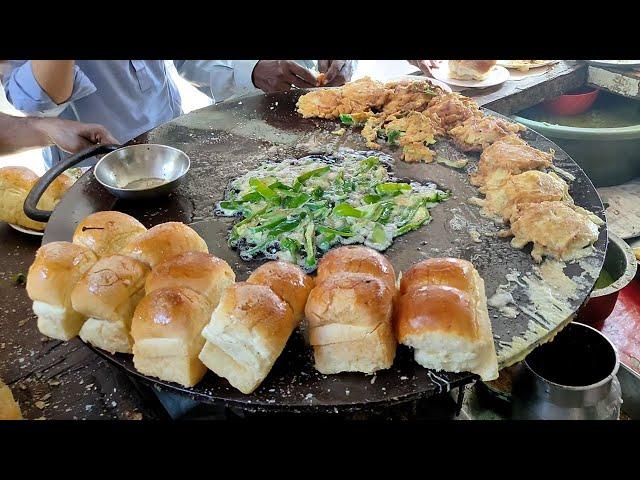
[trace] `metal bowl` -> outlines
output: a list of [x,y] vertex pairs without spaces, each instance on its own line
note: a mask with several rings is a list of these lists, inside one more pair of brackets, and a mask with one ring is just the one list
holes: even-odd
[[610,315],[614,308],[620,291],[632,281],[636,273],[637,263],[634,253],[630,246],[621,238],[609,231],[608,233],[609,239],[603,269],[610,273],[615,281],[607,287],[593,290],[588,300],[580,309],[575,320],[601,329],[605,319]]
[[109,153],[99,160],[94,169],[94,175],[97,181],[114,195],[124,199],[137,199],[148,198],[169,193],[179,185],[190,168],[190,159],[183,151],[165,145],[151,144],[125,146]]

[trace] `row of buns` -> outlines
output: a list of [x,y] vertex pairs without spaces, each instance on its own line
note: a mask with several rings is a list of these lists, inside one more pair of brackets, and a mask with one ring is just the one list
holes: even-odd
[[[304,320],[318,371],[328,374],[349,371],[369,373],[392,366],[398,341],[416,348],[416,361],[431,368],[477,372],[486,380],[493,375],[478,358],[484,354],[495,359],[482,281],[471,264],[466,262],[449,288],[465,287],[453,306],[465,311],[452,323],[446,312],[450,305],[443,299],[442,310],[432,312],[430,320],[421,317],[412,306],[413,299],[429,303],[426,293],[416,296],[405,291],[408,280],[416,274],[409,270],[398,288],[394,268],[382,254],[363,246],[346,246],[330,250],[319,263],[316,281],[296,265],[285,262],[269,262],[256,269],[245,282],[235,282],[235,274],[226,262],[208,253],[207,245],[191,227],[173,221],[148,229],[130,216],[117,212],[100,212],[88,217],[77,226],[72,242],[54,242],[41,246],[27,276],[27,288],[42,334],[65,341],[78,335],[86,342],[110,352],[132,353],[135,368],[145,374],[190,387],[198,383],[209,369],[246,394],[256,389],[268,374],[293,332]],[[413,325],[427,336],[449,338],[443,349],[460,349],[460,362],[429,363],[436,340],[425,339],[421,344],[405,334],[405,325]],[[430,259],[435,266],[448,260]]]

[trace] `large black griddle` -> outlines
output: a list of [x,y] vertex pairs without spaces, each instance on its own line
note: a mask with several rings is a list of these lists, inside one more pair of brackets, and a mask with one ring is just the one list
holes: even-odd
[[[211,252],[230,263],[239,280],[244,280],[261,261],[246,262],[227,246],[227,231],[236,219],[214,216],[215,203],[221,199],[230,180],[254,168],[266,159],[277,160],[314,154],[327,154],[341,148],[367,150],[357,130],[349,130],[342,136],[332,134],[339,126],[336,122],[316,119],[302,119],[294,110],[300,92],[293,91],[274,95],[260,95],[227,102],[191,112],[136,138],[132,143],[166,144],[183,150],[191,159],[191,170],[184,184],[166,198],[132,203],[114,199],[94,178],[90,171],[83,175],[57,206],[46,228],[43,243],[71,239],[76,224],[87,215],[96,211],[114,209],[133,215],[149,227],[167,221],[179,221],[190,224],[207,242]],[[473,382],[478,377],[469,373],[455,374],[430,372],[414,363],[410,350],[400,345],[393,369],[372,375],[356,374],[322,375],[314,370],[311,350],[305,346],[299,333],[295,332],[269,376],[252,395],[243,395],[211,372],[195,388],[186,388],[139,374],[135,370],[130,356],[96,351],[132,374],[204,402],[219,402],[256,410],[309,410],[335,412],[413,400],[426,397]],[[526,274],[534,268],[529,247],[523,250],[512,249],[508,239],[486,236],[503,228],[480,215],[478,207],[469,204],[466,199],[479,194],[468,182],[468,171],[476,167],[477,154],[468,154],[469,166],[458,170],[439,164],[410,164],[397,160],[392,171],[399,178],[433,182],[453,192],[453,197],[430,210],[434,219],[427,226],[398,238],[385,253],[399,272],[421,259],[440,256],[454,256],[472,261],[485,281],[487,296],[491,296],[510,269]],[[522,314],[509,319],[490,306],[489,310],[500,366],[504,367],[518,361],[539,344],[551,339],[571,318],[564,319],[520,346],[518,351],[502,348],[506,343],[527,333],[531,318]],[[542,150],[555,149],[555,164],[577,178],[569,186],[575,203],[605,219],[603,205],[591,182],[571,158],[551,141],[528,129],[522,136],[531,145]],[[442,139],[434,146],[439,155],[449,159],[466,157],[447,141]],[[592,260],[602,266],[607,245],[607,230],[602,227]],[[575,312],[587,298],[596,279],[588,277],[592,281],[570,305]],[[564,273],[570,276],[579,275],[582,268],[571,263]],[[517,303],[526,300],[525,294],[516,290],[513,295]],[[480,233],[479,242],[472,237],[470,230]],[[387,150],[395,159],[398,151]]]

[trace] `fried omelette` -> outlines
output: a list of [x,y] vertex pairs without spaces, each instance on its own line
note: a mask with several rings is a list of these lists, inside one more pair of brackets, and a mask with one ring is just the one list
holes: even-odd
[[449,131],[471,117],[481,116],[482,114],[477,104],[469,98],[454,92],[443,94],[433,98],[424,113],[431,118],[438,121],[438,125],[443,134]]
[[524,126],[504,120],[494,116],[484,116],[473,116],[467,119],[457,126],[453,128],[448,132],[456,145],[463,151],[481,151],[503,137],[518,133],[525,130]]
[[502,184],[487,190],[485,199],[477,201],[483,208],[483,213],[492,217],[498,217],[504,221],[509,220],[516,210],[518,205],[530,203],[540,203],[546,201],[564,201],[572,204],[572,200],[568,192],[568,185],[554,173],[547,173],[536,170],[531,170],[523,173],[511,176]]
[[516,135],[510,135],[503,138],[484,149],[480,157],[476,174],[470,176],[471,185],[478,186],[483,193],[488,189],[496,187],[505,181],[509,176],[519,174],[529,170],[540,170],[552,166],[554,151],[547,153],[530,146],[526,142]]
[[389,114],[412,111],[419,112],[425,110],[433,98],[443,94],[444,90],[432,84],[427,80],[417,80],[413,81],[403,80],[404,81],[389,82],[384,85],[389,92],[383,108],[383,112]]
[[374,80],[369,77],[365,77],[356,81],[347,84],[342,87],[317,89],[301,96],[296,104],[298,112],[305,118],[315,117],[329,119],[337,118],[342,114],[350,114],[359,113],[367,115],[377,111],[381,110],[386,101],[389,92],[382,83]]
[[581,208],[561,201],[544,201],[546,202],[522,204],[517,207],[511,218],[511,226],[509,233],[514,236],[511,243],[514,248],[523,248],[528,242],[533,242],[532,257],[537,263],[541,262],[543,255],[565,261],[580,258],[590,252],[585,249],[594,244],[598,237],[599,231],[598,225],[604,224],[601,219]]

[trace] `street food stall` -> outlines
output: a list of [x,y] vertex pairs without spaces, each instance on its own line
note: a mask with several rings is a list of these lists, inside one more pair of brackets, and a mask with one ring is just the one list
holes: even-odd
[[[450,60],[426,78],[418,72],[381,82],[364,76],[341,87],[244,96],[199,109],[144,133],[124,146],[99,145],[63,160],[25,190],[23,224],[0,223],[0,293],[6,300],[0,310],[0,374],[28,419],[101,419],[226,418],[271,415],[331,415],[349,418],[564,418],[569,407],[581,413],[571,418],[638,418],[640,397],[640,300],[632,238],[640,236],[635,186],[640,175],[640,158],[631,159],[621,184],[596,185],[578,156],[528,123],[530,110],[588,85],[637,101],[629,67],[598,61],[502,61],[489,65],[483,80],[461,80],[463,67]],[[78,177],[70,188],[57,185],[71,168]],[[94,167],[78,172],[75,165],[101,155]],[[65,193],[51,201],[54,186]]]

